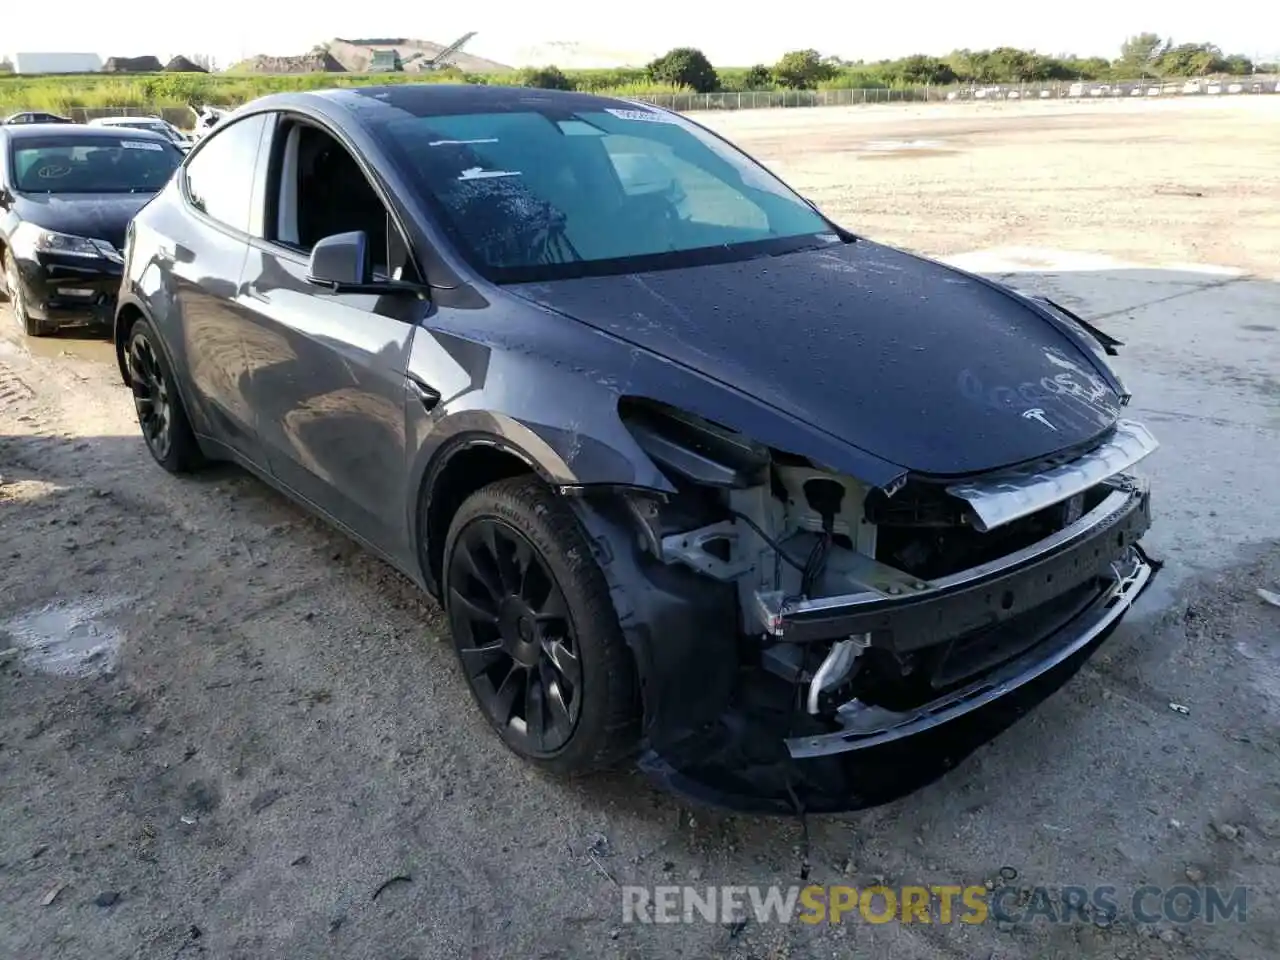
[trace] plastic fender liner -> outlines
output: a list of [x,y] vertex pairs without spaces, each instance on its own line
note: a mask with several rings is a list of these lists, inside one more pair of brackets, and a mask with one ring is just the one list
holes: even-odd
[[731,585],[716,583],[688,569],[664,564],[639,550],[641,535],[636,521],[613,491],[602,494],[567,497],[591,541],[595,558],[604,574],[623,633],[635,659],[644,713],[643,732],[649,748],[659,750],[685,739],[716,718],[727,708],[738,669],[736,596]]

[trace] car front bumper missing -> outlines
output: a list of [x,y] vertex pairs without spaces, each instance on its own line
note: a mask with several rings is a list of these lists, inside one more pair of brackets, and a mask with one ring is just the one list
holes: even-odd
[[771,635],[791,643],[809,643],[840,640],[850,636],[873,634],[900,654],[936,646],[970,631],[1019,618],[1092,579],[1108,576],[1111,564],[1125,555],[1150,526],[1150,495],[1146,482],[1122,475],[1107,482],[1110,491],[1093,509],[1052,535],[994,561],[926,582],[899,575],[878,583],[877,573],[888,568],[875,564],[865,581],[866,589],[859,593],[789,602],[781,592],[757,593],[758,607]]
[[970,683],[912,709],[897,711],[852,700],[840,706],[835,713],[839,729],[822,735],[793,738],[786,741],[787,750],[794,759],[808,759],[878,746],[918,734],[973,712],[1048,673],[1110,630],[1124,615],[1151,580],[1156,567],[1135,544],[1127,548],[1124,555],[1111,563],[1111,580],[1098,596],[1082,611],[1030,649]]

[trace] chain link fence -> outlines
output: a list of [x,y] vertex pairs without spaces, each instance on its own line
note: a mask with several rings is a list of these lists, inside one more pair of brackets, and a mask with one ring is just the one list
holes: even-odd
[[921,86],[897,88],[867,88],[639,95],[631,98],[680,112],[798,107],[845,106],[881,103],[1032,100],[1175,96],[1225,96],[1280,93],[1280,77],[1253,77],[1218,80],[1137,80],[1108,83],[1060,81],[1036,83],[976,85]]
[[128,117],[132,116],[159,117],[181,129],[191,129],[195,124],[198,115],[191,107],[109,107],[95,108],[73,107],[66,110],[65,115],[76,122],[85,123],[94,119],[108,117]]
[[[982,102],[1065,99],[1105,99],[1170,96],[1227,96],[1280,94],[1280,75],[1221,79],[1137,80],[1107,83],[1062,81],[1035,83],[978,85],[929,85],[895,88],[863,88],[634,95],[628,98],[681,112],[862,105],[867,104],[925,102]],[[160,116],[181,129],[190,129],[196,121],[196,111],[189,107],[114,107],[92,108],[74,107],[66,112],[77,123],[100,117],[131,116]]]

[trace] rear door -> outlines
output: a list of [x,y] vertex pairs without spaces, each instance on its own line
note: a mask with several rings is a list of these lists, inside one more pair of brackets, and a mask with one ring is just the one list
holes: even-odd
[[169,347],[180,355],[195,391],[194,401],[199,407],[197,426],[257,465],[265,468],[265,457],[258,436],[258,418],[248,394],[248,373],[243,344],[243,332],[253,313],[241,304],[240,285],[251,233],[260,228],[261,217],[254,212],[261,199],[260,146],[273,117],[263,113],[236,121],[205,141],[180,174],[186,215],[165,220],[166,237],[159,252],[172,285],[172,302],[177,306],[179,337]]
[[388,556],[401,561],[412,556],[405,529],[407,490],[406,440],[407,360],[417,324],[430,304],[406,293],[383,296],[332,293],[307,282],[309,251],[318,239],[353,229],[367,232],[380,275],[414,278],[413,261],[400,229],[348,150],[318,126],[282,114],[274,128],[265,198],[263,236],[250,245],[244,276],[244,302],[252,312],[252,323],[244,338],[255,406],[262,412],[261,429],[272,471],[276,478]]

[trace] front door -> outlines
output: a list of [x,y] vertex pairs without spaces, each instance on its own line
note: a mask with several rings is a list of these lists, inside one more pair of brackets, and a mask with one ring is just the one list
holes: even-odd
[[310,248],[321,238],[353,229],[367,232],[378,272],[386,276],[412,268],[391,217],[349,153],[315,125],[280,123],[275,134],[281,182],[268,185],[266,237],[250,244],[241,299],[255,321],[243,337],[252,390],[271,469],[276,478],[394,560],[411,557],[404,522],[407,498],[406,433],[406,368],[414,333],[429,304],[405,293],[382,296],[331,293],[306,281]]

